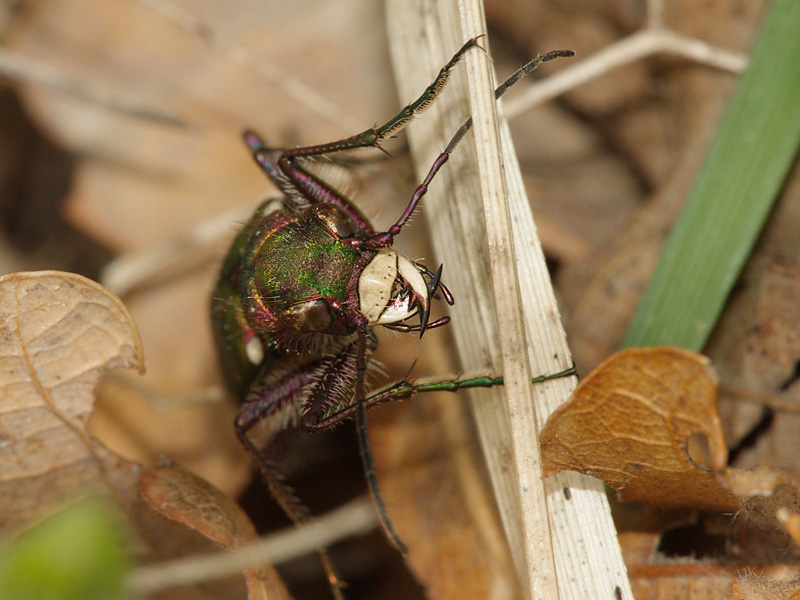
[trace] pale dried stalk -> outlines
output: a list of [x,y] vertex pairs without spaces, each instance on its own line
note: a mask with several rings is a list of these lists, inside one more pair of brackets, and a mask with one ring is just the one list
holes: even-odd
[[[422,214],[430,225],[437,258],[446,264],[443,279],[456,294],[456,303],[450,312],[455,326],[451,328],[457,342],[461,364],[465,372],[490,369],[498,373],[503,365],[499,350],[493,341],[498,339],[494,307],[489,284],[490,274],[480,196],[480,183],[474,172],[474,146],[468,138],[457,150],[436,178],[423,202]],[[457,19],[448,28],[432,18],[437,9],[436,2],[428,0],[412,7],[403,0],[393,0],[387,3],[387,28],[399,92],[403,102],[412,99],[424,88],[463,41]],[[507,465],[510,451],[505,447],[503,433],[508,431],[503,390],[479,390],[469,394],[485,412],[475,417],[507,536],[513,549],[522,547],[516,516],[520,511],[513,478],[502,476],[503,465]],[[465,78],[462,71],[457,69],[442,97],[430,107],[422,118],[408,126],[409,141],[420,180],[469,112]],[[525,562],[521,556],[513,556],[518,572],[525,572]],[[420,11],[429,14],[428,18],[419,18]]]
[[[520,527],[526,568],[523,574],[523,589],[530,589],[531,597],[558,600],[558,590],[546,499],[533,391],[530,381],[532,376],[518,279],[510,210],[504,177],[499,125],[494,96],[494,83],[487,54],[471,52],[465,59],[469,81],[474,137],[476,141],[478,171],[481,187],[497,320],[502,359],[510,437],[508,441],[512,452],[512,471],[520,501]],[[463,37],[470,38],[487,35],[481,0],[459,0]],[[488,48],[488,40],[484,40],[484,46]]]
[[[475,418],[510,547],[526,591],[531,597],[555,597],[553,590],[539,580],[548,566],[531,562],[536,554],[529,536],[546,536],[546,526],[537,532],[535,514],[547,505],[558,581],[558,595],[565,600],[613,596],[617,587],[624,598],[632,597],[602,485],[594,479],[570,473],[555,475],[546,481],[547,500],[532,498],[531,489],[519,489],[517,474],[527,474],[529,484],[540,472],[537,448],[523,450],[520,430],[526,426],[512,407],[510,416],[501,391],[472,393]],[[436,179],[422,209],[430,225],[437,258],[446,265],[445,279],[458,298],[451,312],[461,362],[465,371],[503,368],[494,305],[488,284],[491,279],[483,226],[479,179],[469,135]],[[506,125],[501,123],[504,166],[520,286],[528,357],[534,373],[552,373],[568,365],[570,360],[548,276]],[[389,0],[387,16],[391,46],[401,98],[409,100],[419,93],[451,55],[473,33],[463,33],[452,2]],[[419,173],[424,173],[469,111],[464,80],[456,76],[442,98],[417,122],[410,127],[410,142]],[[538,426],[570,393],[574,382],[561,380],[534,387]],[[516,292],[499,302],[515,302]],[[549,540],[539,542],[546,555]],[[570,488],[570,500],[566,500],[563,488]]]

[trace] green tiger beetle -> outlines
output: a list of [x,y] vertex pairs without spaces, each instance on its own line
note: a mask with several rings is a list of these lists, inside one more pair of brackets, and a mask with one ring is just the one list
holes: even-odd
[[[239,439],[253,458],[273,497],[295,524],[307,523],[310,516],[272,464],[272,444],[278,433],[291,428],[311,432],[327,429],[349,418],[356,418],[360,449],[368,484],[382,525],[395,546],[405,554],[407,550],[390,521],[378,487],[366,429],[366,409],[423,392],[503,385],[502,377],[478,377],[420,382],[402,380],[367,395],[363,375],[378,341],[372,328],[379,325],[402,332],[418,332],[421,338],[425,331],[447,324],[448,316],[429,322],[431,301],[442,298],[451,306],[455,299],[441,280],[442,266],[434,272],[397,252],[391,245],[426,193],[430,183],[472,124],[471,118],[465,122],[432,166],[396,223],[384,231],[377,231],[351,200],[303,166],[304,159],[360,148],[381,148],[381,142],[403,129],[409,121],[431,104],[444,87],[454,66],[478,41],[472,38],[453,56],[422,95],[385,124],[335,142],[286,150],[269,148],[253,131],[243,135],[258,165],[283,194],[283,207],[273,208],[269,201],[261,205],[233,242],[225,261],[211,302],[212,323],[224,378],[242,404],[234,425]],[[569,51],[557,51],[535,58],[504,82],[495,92],[497,99],[519,79],[552,58],[574,55]],[[342,585],[324,549],[318,551],[335,596],[342,599]],[[256,444],[247,432],[264,420],[272,436],[264,448]],[[541,381],[571,375],[571,370],[535,379]],[[417,324],[407,322],[416,316]]]

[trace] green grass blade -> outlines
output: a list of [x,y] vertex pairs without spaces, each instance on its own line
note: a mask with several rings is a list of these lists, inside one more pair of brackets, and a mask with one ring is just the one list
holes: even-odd
[[776,0],[768,12],[746,70],[741,79],[683,209],[669,236],[656,271],[643,296],[621,346],[676,345],[698,351],[702,349],[749,254],[795,159],[800,141],[800,0]]

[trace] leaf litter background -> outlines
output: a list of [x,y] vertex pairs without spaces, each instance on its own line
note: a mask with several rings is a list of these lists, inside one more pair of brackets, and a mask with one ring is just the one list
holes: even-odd
[[[238,140],[242,127],[254,126],[275,146],[335,140],[390,116],[397,107],[386,49],[381,6],[365,0],[333,3],[186,2],[179,5],[213,31],[213,40],[186,31],[143,2],[112,0],[99,2],[47,1],[3,4],[3,47],[70,74],[84,89],[98,87],[148,110],[131,115],[31,85],[13,83],[0,104],[0,180],[3,216],[1,271],[59,268],[98,277],[110,257],[150,251],[185,239],[196,225],[231,213],[229,231],[270,190]],[[657,256],[664,236],[686,194],[735,81],[735,76],[675,58],[651,58],[614,71],[511,123],[545,248],[550,256],[571,345],[580,371],[586,374],[614,351]],[[233,497],[245,493],[243,502],[261,530],[285,525],[264,490],[248,486],[250,469],[230,426],[236,409],[213,392],[218,383],[208,329],[207,301],[227,240],[191,249],[189,262],[122,295],[141,333],[147,375],[115,372],[101,386],[90,429],[115,453],[151,466],[163,455],[191,469]],[[369,422],[382,482],[394,520],[413,551],[409,563],[432,597],[515,596],[511,564],[504,551],[485,478],[457,399],[422,400],[374,412]],[[798,439],[796,368],[800,355],[798,321],[797,177],[792,176],[706,350],[720,379],[719,422],[733,467],[771,466],[786,473],[785,487],[794,488]],[[619,508],[618,527],[637,598],[720,597],[766,591],[763,584],[733,580],[742,566],[791,577],[796,550],[775,527],[756,537],[746,515],[735,521],[717,514],[694,520],[687,511],[647,514],[628,505]],[[646,15],[642,4],[597,0],[574,5],[555,1],[487,3],[496,70],[504,75],[541,50],[572,48],[583,58],[640,28]],[[285,465],[303,498],[318,514],[364,491],[351,428],[346,427],[297,451]],[[671,29],[733,51],[748,52],[767,2],[667,0],[664,19]],[[347,597],[422,597],[422,593],[378,533],[334,549],[335,561],[352,587]],[[351,190],[378,225],[391,220],[415,187],[401,141],[391,147],[398,160],[375,159],[360,166]],[[409,336],[384,336],[382,360],[389,375],[403,376],[416,357],[415,375],[454,372],[445,330],[418,341]],[[330,594],[312,556],[283,570],[296,597]],[[263,61],[270,80],[226,57],[213,42],[234,39]],[[419,218],[397,244],[412,256],[429,258]],[[170,544],[151,537],[148,549],[155,556],[198,553],[196,540]],[[292,87],[297,80],[332,104],[315,111],[307,92]],[[82,480],[63,481],[45,469],[44,482],[77,489]],[[137,502],[133,484],[117,488],[130,504]],[[133,516],[149,534],[161,528]],[[230,597],[231,588],[202,593]],[[622,417],[620,439],[631,424]]]

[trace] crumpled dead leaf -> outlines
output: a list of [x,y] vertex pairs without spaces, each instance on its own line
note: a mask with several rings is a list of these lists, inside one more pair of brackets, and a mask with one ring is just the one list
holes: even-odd
[[[680,348],[631,348],[615,354],[582,380],[569,401],[553,413],[543,429],[541,439],[546,475],[565,468],[598,477],[616,490],[621,501],[641,503],[654,508],[736,513],[736,522],[729,523],[729,534],[736,537],[737,552],[714,568],[680,564],[653,564],[658,536],[650,532],[625,532],[626,561],[635,590],[657,585],[663,597],[675,597],[669,586],[699,586],[706,594],[712,585],[724,597],[744,598],[767,597],[796,597],[798,587],[792,581],[798,572],[795,562],[800,553],[800,481],[791,475],[766,465],[749,470],[731,469],[716,408],[717,380],[707,358]],[[764,577],[742,579],[733,563],[757,564]],[[641,548],[631,555],[630,541],[641,538]],[[735,535],[736,527],[750,533]],[[770,596],[780,590],[781,596]]]
[[135,325],[120,300],[97,283],[78,275],[53,271],[34,273],[11,273],[0,278],[0,433],[4,452],[0,465],[0,504],[4,507],[0,523],[0,535],[17,528],[49,506],[68,495],[105,489],[117,493],[114,479],[134,468],[109,452],[89,434],[86,428],[94,403],[94,390],[104,370],[122,367],[143,369],[142,348]]
[[[182,526],[189,525],[222,546],[231,547],[255,536],[252,526],[234,502],[197,478],[175,470],[193,485],[183,484],[163,475],[147,489],[153,494],[160,492],[160,513],[181,510],[180,502],[165,504],[171,490],[182,490],[183,504],[195,506],[195,514],[185,510],[184,519],[165,514],[184,525],[168,521],[145,505],[138,493],[141,465],[115,455],[86,429],[95,404],[95,389],[103,372],[117,367],[142,368],[142,347],[136,327],[122,301],[99,284],[75,274],[52,271],[29,273],[12,273],[0,278],[0,443],[5,451],[0,456],[0,503],[4,506],[0,520],[0,536],[11,535],[67,498],[89,494],[109,494],[117,500],[142,544],[138,553],[155,560],[202,551],[201,538]],[[253,598],[288,598],[272,569],[255,569],[245,574]],[[217,590],[225,597],[232,597],[233,589],[228,582],[205,584],[204,591]],[[198,590],[186,588],[170,593],[172,598],[197,597]],[[206,524],[215,523],[214,529],[197,525],[204,517]]]
[[[716,407],[717,379],[706,357],[677,347],[627,349],[609,358],[579,384],[570,401],[553,413],[546,423],[541,436],[546,475],[565,468],[598,477],[616,490],[621,501],[642,503],[655,508],[736,513],[736,520],[729,523],[729,534],[737,538],[737,552],[718,565],[654,564],[658,534],[632,531],[622,534],[632,585],[641,592],[659,585],[659,597],[675,597],[670,585],[683,589],[694,586],[708,595],[713,587],[723,597],[745,598],[768,597],[796,597],[798,568],[795,563],[800,553],[800,480],[768,465],[744,471],[727,467],[728,456]],[[741,563],[758,565],[763,578],[742,577]],[[750,533],[735,535],[736,528]]]
[[776,528],[776,514],[781,508],[785,513],[800,513],[800,481],[789,474],[767,466],[746,470],[727,468],[728,454],[716,408],[717,379],[707,357],[676,347],[626,349],[612,356],[580,382],[571,399],[551,415],[544,427],[541,438],[546,475],[566,468],[598,477],[618,492],[620,500],[665,509],[681,509],[734,512],[744,509],[750,518],[765,518]]
[[[234,550],[258,539],[255,528],[243,510],[230,498],[204,480],[177,466],[150,467],[141,474],[140,487],[142,495],[151,507],[164,516],[192,528],[224,548]],[[265,565],[244,570],[249,600],[276,600],[289,599],[290,595],[273,567]]]
[[[544,427],[541,437],[545,473],[550,474],[564,469],[582,472],[599,478],[618,491],[621,500],[666,508],[687,508],[735,512],[740,504],[731,492],[721,487],[714,472],[725,468],[727,453],[716,410],[716,378],[706,357],[678,348],[655,348],[651,349],[627,349],[611,357],[581,381],[570,400],[551,415]],[[692,452],[693,444],[704,439],[707,443],[708,463],[699,464],[700,454]]]

